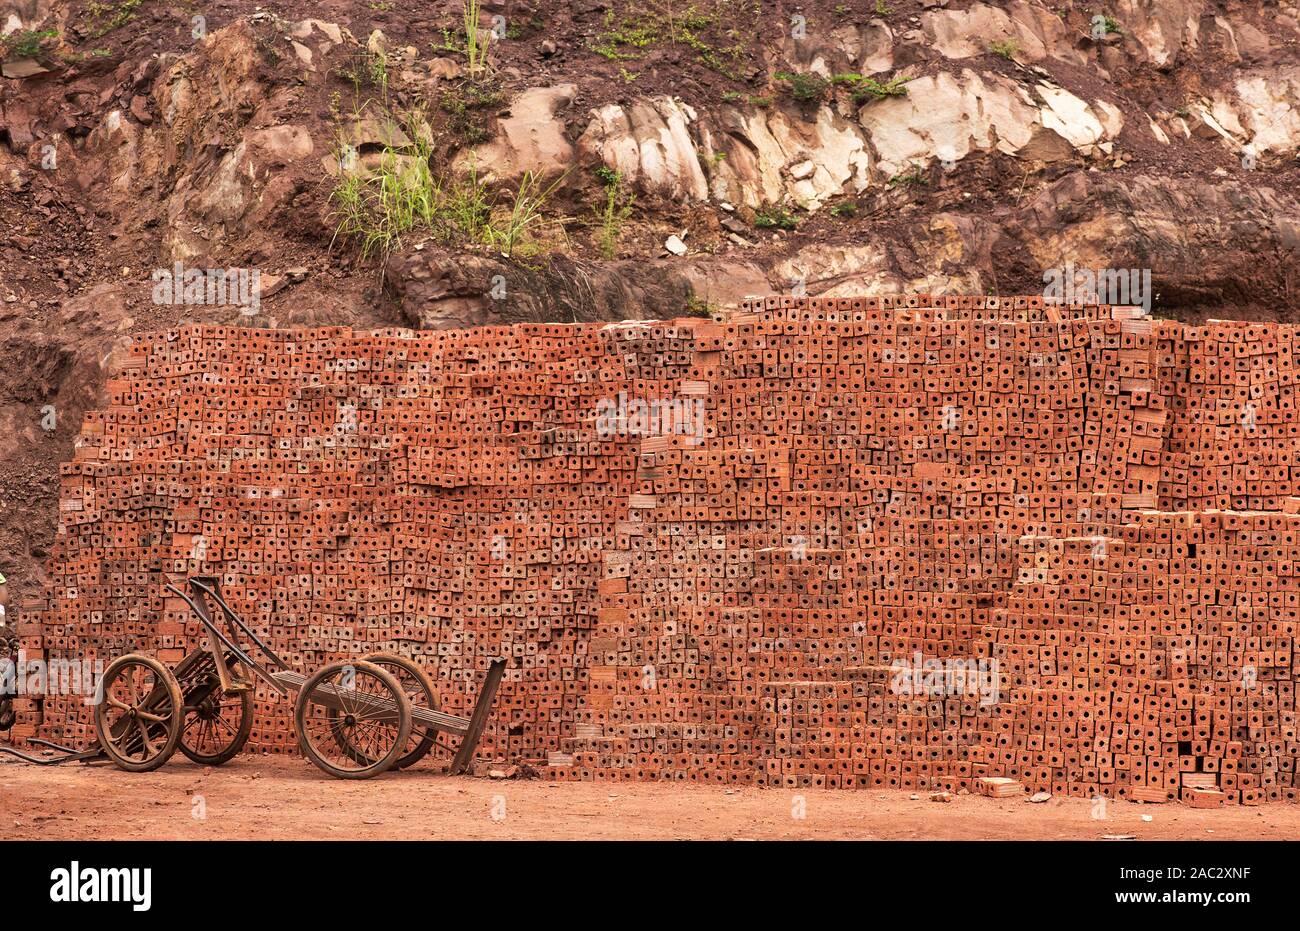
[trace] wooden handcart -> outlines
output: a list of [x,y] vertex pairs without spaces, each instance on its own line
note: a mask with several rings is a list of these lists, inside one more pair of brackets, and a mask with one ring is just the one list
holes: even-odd
[[[449,771],[458,775],[469,770],[507,661],[492,660],[470,717],[442,713],[436,691],[426,673],[410,659],[386,652],[331,664],[308,676],[294,671],[244,623],[222,597],[217,578],[198,576],[186,579],[187,592],[169,583],[166,588],[186,601],[206,630],[206,644],[190,652],[172,669],[153,657],[134,653],[119,657],[104,670],[95,699],[96,741],[82,751],[33,737],[27,742],[62,752],[62,757],[42,758],[1,746],[0,751],[40,765],[109,760],[125,771],[146,772],[162,766],[178,749],[193,761],[218,766],[236,756],[248,741],[253,721],[254,676],[286,697],[295,692],[294,721],[302,753],[322,770],[338,778],[361,779],[413,765],[435,748],[440,732],[461,738]],[[241,633],[262,653],[268,665],[259,664],[241,644]],[[208,599],[221,611],[221,624],[214,618]]]

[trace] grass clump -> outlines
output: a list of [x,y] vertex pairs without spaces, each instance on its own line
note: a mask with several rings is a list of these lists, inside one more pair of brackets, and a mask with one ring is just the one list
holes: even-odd
[[906,85],[910,79],[895,77],[883,82],[873,77],[854,73],[840,73],[827,78],[811,73],[794,73],[780,70],[773,77],[787,85],[792,98],[802,103],[810,103],[822,101],[831,89],[837,86],[846,86],[851,88],[854,101],[859,104],[888,97],[899,97],[907,95]]
[[42,44],[45,40],[58,37],[59,33],[55,28],[45,30],[25,30],[16,32],[6,36],[0,36],[0,56],[9,57],[36,58],[40,53]]
[[700,64],[733,79],[738,79],[748,56],[748,42],[757,39],[756,24],[761,8],[750,0],[700,0],[682,7],[679,0],[637,0],[617,7],[612,4],[606,11],[603,30],[587,43],[591,50],[609,60],[622,61],[640,58],[652,47],[658,45],[675,45],[692,50]]
[[754,225],[761,229],[770,229],[793,230],[797,228],[798,221],[794,214],[784,206],[778,205],[764,205],[755,211]]
[[537,244],[535,232],[544,221],[543,208],[564,179],[563,175],[547,186],[537,174],[527,171],[513,191],[492,191],[472,165],[464,172],[437,174],[432,167],[433,152],[429,139],[418,135],[414,142],[403,147],[385,146],[374,169],[343,171],[330,195],[331,213],[336,225],[334,236],[355,242],[364,259],[386,260],[412,234],[423,233],[451,247],[486,246],[510,257],[535,253]]
[[504,96],[496,82],[487,76],[477,78],[464,78],[441,95],[438,106],[447,114],[447,129],[466,144],[475,145],[486,141],[491,135],[483,112],[501,105]]
[[823,100],[832,83],[820,75],[809,73],[797,73],[786,71],[775,72],[775,79],[786,84],[790,95],[795,100],[802,103],[810,103]]
[[135,19],[136,12],[144,0],[121,0],[117,3],[106,3],[93,0],[86,5],[84,12],[91,19],[90,38],[99,38],[125,25]]
[[491,69],[490,59],[491,39],[482,37],[479,27],[481,12],[481,0],[462,0],[461,20],[454,29],[446,27],[441,28],[442,43],[433,45],[433,51],[465,56],[465,73],[473,78],[488,74]]
[[383,50],[375,51],[362,47],[356,49],[346,61],[336,67],[335,74],[352,84],[354,89],[354,95],[359,98],[364,91],[374,90],[382,101],[387,101],[389,81],[387,53]]
[[894,175],[888,182],[890,188],[908,186],[906,187],[928,186],[929,180],[919,165],[913,165],[910,171]]
[[1093,18],[1094,29],[1104,35],[1123,35],[1124,33],[1122,26],[1116,18],[1108,14],[1095,14]]
[[626,190],[621,172],[602,165],[595,172],[601,183],[604,197],[597,209],[597,245],[602,257],[608,261],[617,257],[619,243],[621,239],[623,227],[632,211],[636,197]]
[[854,102],[861,104],[890,97],[901,97],[907,94],[906,86],[910,78],[894,77],[883,83],[874,77],[853,74],[836,76],[836,82],[849,84],[852,88]]
[[989,51],[994,54],[1007,60],[1013,60],[1015,56],[1020,50],[1019,42],[1013,38],[1004,39],[991,42],[988,47]]

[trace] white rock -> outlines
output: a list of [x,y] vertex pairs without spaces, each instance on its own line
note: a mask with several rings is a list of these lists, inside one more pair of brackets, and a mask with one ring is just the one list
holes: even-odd
[[456,166],[461,169],[474,165],[484,179],[495,181],[520,179],[528,170],[539,176],[554,176],[571,167],[574,159],[574,149],[566,137],[564,121],[558,113],[570,104],[577,90],[575,84],[562,84],[549,87],[530,88],[517,95],[510,103],[510,115],[499,120],[496,138],[456,158]]
[[958,77],[944,72],[919,78],[908,83],[908,95],[865,104],[858,116],[880,158],[876,166],[887,178],[905,171],[915,164],[927,164],[941,151],[948,158],[959,161],[973,150],[997,150],[1011,155],[1028,144],[1039,121],[1038,107],[1021,87],[998,75],[982,76],[966,69]]
[[1105,136],[1105,128],[1086,102],[1060,87],[1041,81],[1036,88],[1046,104],[1041,117],[1044,126],[1057,132],[1077,148],[1096,144]]
[[652,98],[638,98],[626,107],[611,103],[591,112],[592,120],[578,141],[579,151],[599,158],[607,166],[619,172],[624,179],[645,191],[681,201],[702,201],[708,198],[709,189],[689,127],[692,120],[690,113],[668,96]]

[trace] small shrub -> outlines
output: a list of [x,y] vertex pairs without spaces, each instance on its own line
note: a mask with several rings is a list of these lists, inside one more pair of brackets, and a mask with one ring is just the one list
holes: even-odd
[[800,102],[808,103],[822,100],[830,86],[830,82],[816,74],[781,71],[773,75],[776,79],[787,84],[792,98]]
[[990,52],[1003,58],[1009,60],[1013,60],[1015,55],[1019,52],[1019,42],[1013,38],[991,42],[988,47]]
[[691,295],[687,300],[684,307],[684,316],[710,318],[717,320],[721,319],[722,312],[720,307],[696,295]]
[[342,173],[329,199],[336,224],[335,238],[343,237],[356,242],[364,259],[377,259],[382,263],[412,233],[420,230],[452,247],[485,246],[510,256],[530,251],[534,244],[534,230],[544,222],[541,211],[564,177],[543,188],[540,178],[528,171],[513,192],[492,193],[472,165],[467,172],[440,176],[431,169],[432,147],[428,139],[416,133],[416,141],[408,148],[384,147],[377,167],[368,173],[354,172]]
[[604,190],[604,199],[597,211],[599,227],[597,237],[598,246],[602,257],[608,261],[616,258],[624,224],[631,213],[635,199],[634,195],[626,192],[621,173],[606,166],[600,166],[595,172]]
[[56,38],[59,34],[55,28],[41,31],[35,30],[26,30],[13,33],[7,36],[0,36],[0,55],[27,58],[34,58],[40,54],[41,46],[46,39]]
[[889,181],[889,187],[910,186],[926,186],[930,182],[923,172],[920,166],[914,165],[910,171],[893,176]]
[[1102,25],[1104,33],[1108,35],[1110,34],[1123,35],[1124,31],[1119,21],[1109,14],[1102,14]]
[[98,2],[94,0],[85,6],[85,12],[92,21],[90,32],[91,38],[99,38],[125,25],[135,19],[137,9],[141,6],[142,0],[122,0],[118,4]]
[[785,206],[769,205],[756,209],[754,225],[762,229],[773,229],[792,230],[797,227],[798,220]]
[[907,94],[906,86],[910,78],[894,77],[883,83],[874,77],[855,75],[837,75],[837,82],[851,85],[853,89],[853,98],[855,102],[861,104],[890,97],[901,97]]
[[473,145],[486,141],[491,135],[483,112],[499,105],[503,99],[502,92],[495,82],[487,78],[477,79],[466,77],[443,93],[440,99],[440,107],[448,116],[448,130],[466,144]]

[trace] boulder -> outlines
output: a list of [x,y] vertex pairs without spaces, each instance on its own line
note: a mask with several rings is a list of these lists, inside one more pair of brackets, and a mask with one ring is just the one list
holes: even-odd
[[557,86],[530,88],[520,93],[511,101],[508,114],[497,120],[495,139],[472,150],[457,160],[457,167],[464,169],[473,164],[481,177],[490,182],[517,182],[527,171],[542,177],[553,177],[572,167],[574,152],[573,147],[566,137],[562,113],[570,105],[577,90],[574,84],[562,84]]

